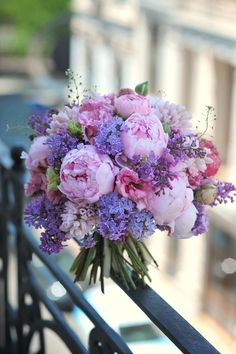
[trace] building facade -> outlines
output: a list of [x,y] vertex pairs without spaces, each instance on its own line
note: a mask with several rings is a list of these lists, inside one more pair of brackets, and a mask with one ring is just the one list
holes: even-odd
[[[88,88],[98,84],[100,92],[107,92],[123,87],[133,87],[138,83],[148,79],[152,93],[164,95],[168,100],[184,104],[192,114],[194,124],[202,132],[205,127],[205,106],[215,107],[216,121],[212,115],[209,131],[222,157],[222,178],[235,182],[236,178],[235,164],[236,146],[236,2],[232,0],[201,0],[197,1],[177,0],[150,0],[110,1],[74,0],[71,27],[71,67],[83,77],[84,85]],[[173,240],[158,234],[153,242],[152,250],[156,248],[156,254],[161,272],[153,273],[153,286],[160,292],[181,312],[190,319],[196,318],[196,325],[223,353],[234,353],[236,349],[236,205],[222,205],[211,212],[209,233],[189,240]]]

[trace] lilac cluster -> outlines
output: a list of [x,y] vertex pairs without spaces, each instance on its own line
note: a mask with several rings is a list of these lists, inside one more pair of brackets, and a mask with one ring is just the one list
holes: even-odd
[[120,136],[120,129],[123,123],[122,119],[118,117],[114,117],[114,118],[110,120],[105,122],[100,128],[98,133],[94,140],[94,144],[98,152],[114,156],[122,151],[122,144]]
[[134,202],[128,199],[123,197],[117,193],[113,192],[105,195],[100,198],[97,204],[98,208],[98,216],[100,220],[100,224],[98,228],[101,235],[106,238],[110,240],[119,241],[124,241],[125,233],[131,214],[136,210]]
[[94,238],[94,234],[92,233],[85,235],[83,239],[78,240],[78,242],[81,248],[85,248],[86,249],[94,247],[96,244],[96,242]]
[[205,210],[204,205],[201,204],[195,201],[194,200],[194,204],[197,210],[197,217],[194,225],[191,231],[193,234],[194,235],[196,236],[203,233],[207,232],[208,228],[208,216],[205,212]]
[[168,148],[170,153],[174,158],[177,164],[177,162],[178,162],[187,160],[191,158],[199,158],[197,157],[204,159],[206,155],[206,151],[203,148],[199,147],[199,141],[197,137],[193,134],[187,136],[182,134],[180,130],[174,129],[172,129],[170,134],[169,137],[167,148]]
[[214,201],[211,205],[212,207],[223,203],[234,202],[236,195],[236,187],[232,183],[226,182],[218,181],[216,185],[216,191],[217,195]]
[[175,160],[173,156],[169,153],[167,148],[163,153],[161,158],[157,159],[152,152],[148,157],[142,158],[144,157],[136,156],[133,160],[137,172],[140,178],[146,180],[151,180],[152,186],[156,189],[156,193],[159,194],[166,188],[172,189],[171,182],[176,176],[176,172],[171,171],[171,167],[175,165]]
[[37,228],[43,228],[46,230],[41,233],[40,239],[41,243],[40,248],[45,252],[49,254],[54,253],[60,252],[63,247],[63,242],[67,240],[65,233],[60,230],[60,226],[62,221],[61,216],[63,212],[64,207],[65,199],[62,198],[58,204],[54,204],[47,199],[44,193],[37,196],[26,206],[24,214],[24,219],[27,225]]
[[56,166],[58,163],[60,166],[62,160],[69,151],[76,148],[78,144],[78,140],[76,137],[72,136],[67,132],[66,132],[61,131],[56,134],[54,134],[48,137],[47,142],[47,143],[49,150],[48,158],[47,158],[49,166]]
[[27,122],[29,127],[34,130],[37,134],[41,135],[45,135],[47,134],[47,130],[49,127],[52,120],[52,114],[56,113],[58,111],[54,110],[49,110],[47,114],[43,115],[33,115],[29,117]]
[[138,211],[131,216],[128,226],[128,229],[131,233],[133,238],[137,240],[141,241],[147,237],[152,235],[154,232],[156,228],[155,222],[153,216],[150,212],[146,210],[141,210],[143,211]]

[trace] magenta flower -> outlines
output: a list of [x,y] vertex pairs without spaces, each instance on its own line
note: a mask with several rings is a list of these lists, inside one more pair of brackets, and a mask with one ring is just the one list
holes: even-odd
[[94,203],[103,195],[113,191],[114,189],[114,182],[118,169],[113,164],[110,158],[106,155],[98,154],[93,146],[87,145],[83,145],[80,149],[71,150],[63,159],[60,171],[60,180],[61,182],[58,188],[62,193],[66,195],[69,200],[79,203],[80,202]]
[[40,167],[44,167],[45,168],[48,166],[47,159],[49,151],[47,144],[46,146],[47,136],[40,136],[35,138],[31,146],[28,154],[26,158],[25,163],[27,169],[30,170],[38,171]]
[[136,203],[139,210],[141,210],[147,207],[147,195],[151,190],[151,189],[150,185],[139,178],[137,173],[134,171],[128,168],[122,168],[122,170],[118,173],[116,183],[117,191],[124,197],[128,198]]

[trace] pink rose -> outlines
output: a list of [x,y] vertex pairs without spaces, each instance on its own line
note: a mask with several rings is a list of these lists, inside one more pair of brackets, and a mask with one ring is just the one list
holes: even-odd
[[166,148],[168,140],[168,135],[164,131],[161,123],[159,119],[153,114],[147,116],[143,116],[134,112],[123,124],[121,130],[121,138],[123,145],[125,154],[128,158],[132,159],[135,155],[148,156],[152,151],[158,159],[162,154],[163,150]]
[[113,113],[114,109],[113,104],[113,94],[108,96],[96,96],[92,98],[84,99],[81,104],[80,108],[80,112],[77,118],[82,127],[84,135],[86,141],[90,141],[97,134],[99,126],[105,122],[113,118]]
[[206,178],[210,177],[215,176],[218,171],[221,164],[221,160],[219,156],[219,154],[216,148],[212,142],[208,140],[205,139],[200,142],[200,147],[203,147],[207,149],[207,158],[210,159],[211,162],[207,162],[206,165],[207,166],[205,172],[204,170],[203,176]]
[[151,104],[148,99],[144,96],[139,95],[135,94],[123,94],[120,96],[115,98],[115,108],[118,114],[122,116],[123,118],[127,118],[133,114],[134,113],[138,113],[142,115],[148,115],[151,111]]
[[169,225],[173,231],[175,223],[175,221],[189,206],[193,199],[193,192],[191,188],[188,188],[186,182],[182,178],[178,177],[171,182],[172,189],[168,188],[164,188],[164,193],[157,195],[154,192],[149,194],[148,199],[148,209],[153,215],[158,225]]
[[77,202],[95,203],[103,195],[113,191],[114,189],[114,180],[118,170],[113,164],[110,158],[105,155],[98,154],[93,146],[85,145],[78,150],[76,149],[69,152],[63,159],[60,171],[60,180],[61,182],[58,188],[64,194],[72,201]]
[[138,175],[135,171],[131,170],[128,168],[122,168],[120,172],[118,173],[116,183],[117,189],[120,194],[125,197],[130,199],[135,202],[136,202],[138,209],[141,210],[147,207],[147,193],[151,191],[151,187],[145,182],[140,179],[139,179]]
[[186,210],[175,220],[174,232],[171,236],[178,238],[188,238],[193,236],[192,232],[191,231],[195,223],[197,216],[197,210],[193,203],[190,203]]
[[25,164],[27,169],[30,170],[38,171],[39,168],[42,167],[46,168],[48,166],[47,161],[47,157],[49,152],[47,144],[46,145],[47,137],[45,136],[41,136],[35,138],[31,146],[28,154],[26,158]]

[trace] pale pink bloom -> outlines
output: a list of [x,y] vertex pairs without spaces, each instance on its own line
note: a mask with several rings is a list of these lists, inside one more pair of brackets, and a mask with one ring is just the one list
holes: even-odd
[[49,151],[48,148],[47,143],[46,145],[47,137],[45,136],[40,136],[35,138],[29,150],[28,154],[26,158],[25,163],[27,169],[30,170],[38,171],[40,167],[44,167],[43,168],[47,167],[47,159]]
[[84,137],[86,141],[90,141],[96,135],[98,131],[98,127],[103,123],[113,118],[114,108],[112,103],[113,101],[113,94],[108,96],[96,96],[91,98],[87,98],[82,101],[80,108],[80,113],[77,119],[81,125],[83,130]]
[[103,195],[113,191],[114,189],[114,183],[115,177],[118,171],[118,168],[114,166],[110,158],[105,155],[98,154],[93,146],[85,145],[78,150],[76,149],[70,151],[63,159],[60,171],[60,180],[61,182],[58,188],[64,194],[72,201],[79,203],[80,202],[95,203]]
[[191,231],[195,223],[197,216],[197,210],[193,203],[190,203],[188,207],[184,211],[175,221],[174,226],[174,230],[171,236],[178,238],[189,238],[193,236],[192,232]]
[[147,207],[147,193],[151,191],[151,187],[145,182],[140,179],[139,180],[138,174],[134,171],[128,168],[122,168],[120,172],[118,173],[116,181],[116,186],[118,191],[122,196],[130,199],[136,203],[139,210],[141,210]]
[[95,210],[93,205],[86,205],[80,204],[78,205],[68,200],[65,204],[65,212],[61,215],[62,223],[60,227],[60,230],[66,233],[67,238],[71,238],[75,237],[81,239],[86,235],[93,231],[95,227],[98,223],[98,219],[96,215]]
[[79,115],[79,110],[78,106],[75,106],[71,107],[65,106],[63,111],[59,111],[57,114],[53,114],[52,116],[52,120],[50,123],[50,128],[47,129],[47,132],[49,135],[57,133],[61,131],[66,131],[68,127],[69,121],[72,120],[77,121],[78,113]]
[[187,111],[185,107],[181,105],[169,102],[163,99],[151,96],[147,96],[151,104],[153,112],[154,112],[161,121],[161,122],[166,123],[172,128],[178,129],[182,132],[187,134],[192,132],[192,120],[191,114]]
[[114,102],[115,108],[117,113],[124,118],[128,118],[130,116],[134,113],[138,113],[142,115],[146,115],[150,114],[151,110],[151,105],[148,99],[144,96],[139,95],[130,93],[132,94],[123,94],[118,97],[115,98],[115,104]]
[[188,188],[185,180],[180,177],[174,179],[171,183],[172,189],[168,188],[165,188],[163,194],[157,195],[153,192],[148,194],[148,209],[153,215],[158,225],[168,225],[172,228],[175,221],[189,206],[193,199],[193,193],[192,189]]
[[124,122],[121,128],[121,138],[123,145],[125,154],[128,158],[132,159],[133,157],[138,155],[143,156],[149,156],[151,152],[158,158],[162,155],[163,150],[166,148],[168,141],[168,135],[164,131],[161,123],[159,119],[153,114],[145,116],[138,114],[139,113],[134,113]]

